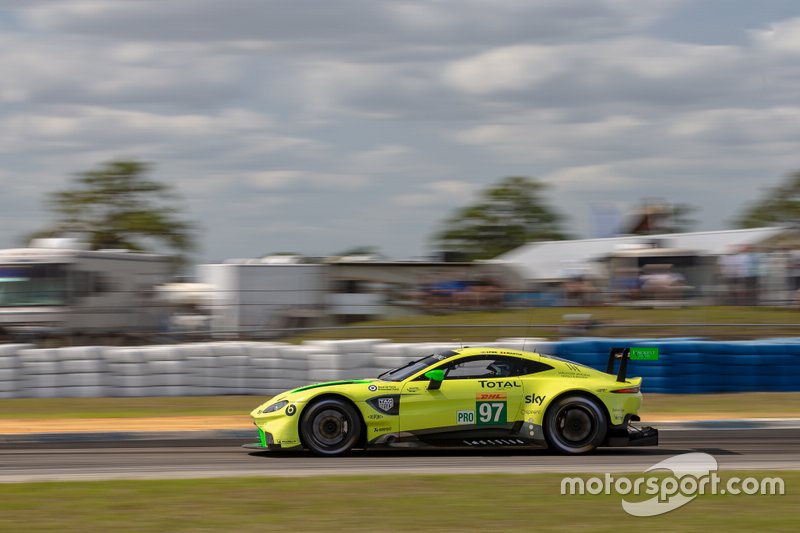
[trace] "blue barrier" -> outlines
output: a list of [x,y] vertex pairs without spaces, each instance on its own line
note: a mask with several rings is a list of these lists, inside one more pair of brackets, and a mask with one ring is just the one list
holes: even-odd
[[629,361],[628,376],[643,377],[642,392],[677,393],[706,393],[762,391],[800,391],[800,339],[768,339],[755,341],[717,342],[693,338],[669,339],[644,339],[570,338],[553,344],[553,354],[601,370],[605,370],[609,351],[613,347],[650,346],[659,347],[659,359],[655,361]]

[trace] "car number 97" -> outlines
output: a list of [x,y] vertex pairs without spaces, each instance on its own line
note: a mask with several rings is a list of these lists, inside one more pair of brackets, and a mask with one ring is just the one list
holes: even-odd
[[506,402],[477,402],[478,424],[500,424],[506,422]]

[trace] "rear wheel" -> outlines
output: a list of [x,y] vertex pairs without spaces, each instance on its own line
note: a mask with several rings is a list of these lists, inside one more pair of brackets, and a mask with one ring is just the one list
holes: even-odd
[[567,454],[578,454],[590,452],[602,443],[606,436],[608,423],[604,410],[596,401],[582,396],[566,396],[558,401],[548,409],[545,419],[545,436],[549,446],[560,453]]
[[317,402],[307,407],[303,412],[300,424],[300,436],[304,445],[315,454],[322,456],[333,456],[346,453],[358,442],[361,432],[361,424],[357,413],[353,407],[345,401],[334,398],[329,398]]

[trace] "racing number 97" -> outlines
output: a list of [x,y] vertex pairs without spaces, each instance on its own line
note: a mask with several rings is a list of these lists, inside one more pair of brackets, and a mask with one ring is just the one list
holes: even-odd
[[507,403],[502,401],[498,402],[482,402],[478,401],[476,406],[477,414],[477,421],[478,425],[503,424],[507,422]]

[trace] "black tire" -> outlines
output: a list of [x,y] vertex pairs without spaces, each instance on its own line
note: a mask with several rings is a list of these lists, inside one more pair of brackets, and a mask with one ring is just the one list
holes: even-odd
[[314,403],[304,409],[300,420],[300,437],[305,447],[315,454],[321,456],[334,456],[348,453],[359,440],[362,431],[360,419],[355,409],[348,403],[342,400],[334,398],[327,398]]
[[567,396],[560,399],[548,408],[545,419],[545,437],[550,448],[561,454],[581,454],[591,452],[605,440],[608,428],[607,417],[603,408],[595,401],[583,396]]

